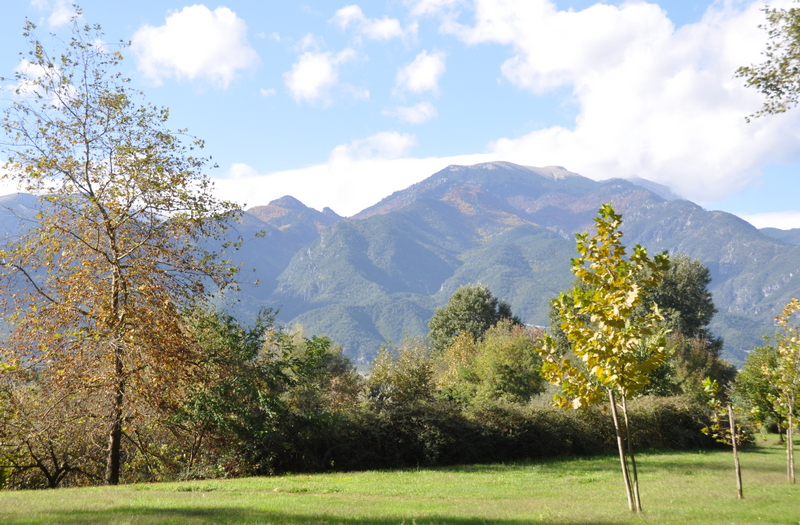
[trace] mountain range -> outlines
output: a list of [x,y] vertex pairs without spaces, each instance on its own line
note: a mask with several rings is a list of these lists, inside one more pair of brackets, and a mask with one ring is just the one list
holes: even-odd
[[[536,168],[496,161],[472,166],[450,166],[420,182],[391,195],[351,217],[341,217],[328,208],[318,212],[289,196],[246,210],[229,234],[244,240],[234,259],[242,265],[241,290],[219,301],[231,302],[234,314],[248,318],[264,307],[279,308],[279,321],[302,326],[306,334],[327,334],[361,365],[367,365],[383,343],[427,333],[428,319],[461,284],[485,283],[495,295],[509,302],[515,314],[528,324],[546,326],[549,300],[572,285],[570,259],[576,255],[574,233],[593,230],[593,220],[601,203],[612,202],[616,211],[623,214],[624,244],[642,244],[651,252],[685,253],[709,266],[712,278],[711,289],[718,311],[711,330],[724,339],[723,356],[739,366],[749,350],[762,342],[761,336],[774,333],[773,318],[792,297],[800,297],[800,230],[758,229],[732,214],[708,210],[671,194],[670,189],[642,179],[595,181],[555,166]],[[35,207],[35,197],[20,194],[0,198],[1,208]],[[8,233],[13,215],[0,211],[0,227]]]

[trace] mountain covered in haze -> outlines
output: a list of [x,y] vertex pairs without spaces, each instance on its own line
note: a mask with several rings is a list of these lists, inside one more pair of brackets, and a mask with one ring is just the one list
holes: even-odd
[[[594,181],[558,167],[530,168],[499,161],[470,166],[451,166],[402,191],[398,191],[352,217],[342,218],[329,209],[317,211],[288,196],[247,210],[229,234],[244,240],[234,259],[242,264],[241,286],[232,309],[236,315],[251,317],[262,307],[280,308],[279,320],[302,325],[307,334],[327,333],[361,364],[367,364],[383,342],[427,333],[428,318],[461,285],[479,282],[510,303],[514,312],[528,324],[547,325],[548,300],[571,286],[570,259],[576,255],[573,233],[592,230],[599,204],[610,201],[623,216],[624,244],[642,244],[651,252],[685,253],[707,264],[713,277],[711,288],[718,311],[711,329],[725,339],[724,356],[740,364],[748,350],[761,343],[761,335],[774,333],[772,319],[792,297],[800,297],[800,234],[774,229],[759,230],[732,214],[704,209],[688,201],[676,198],[667,188],[642,180]],[[28,195],[3,197],[0,206],[36,206]],[[0,228],[11,231],[9,211],[0,212]]]

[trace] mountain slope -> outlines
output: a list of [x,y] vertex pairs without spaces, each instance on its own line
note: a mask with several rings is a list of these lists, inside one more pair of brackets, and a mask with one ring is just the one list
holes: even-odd
[[[247,210],[229,230],[227,240],[241,244],[239,251],[224,255],[241,267],[241,291],[219,298],[219,305],[235,298],[234,314],[252,318],[261,307],[280,308],[280,321],[302,325],[307,334],[327,333],[364,366],[385,341],[426,334],[429,317],[461,285],[478,282],[488,285],[495,295],[510,302],[513,311],[529,324],[547,325],[548,300],[571,285],[570,259],[575,256],[573,233],[590,230],[600,204],[610,201],[624,217],[625,245],[642,244],[652,253],[665,250],[695,257],[711,268],[711,290],[719,311],[712,328],[725,339],[724,355],[740,364],[747,350],[760,343],[762,335],[774,332],[772,319],[791,297],[800,296],[800,250],[793,232],[761,231],[731,214],[706,210],[690,202],[678,199],[661,186],[618,179],[597,182],[558,167],[533,168],[498,162],[467,166],[451,166],[418,183],[391,195],[353,217],[344,219],[327,209],[320,213],[289,196]],[[19,194],[0,198],[0,226],[8,239],[21,227],[16,216],[33,217],[38,203],[34,197]]]
[[687,201],[666,198],[651,190],[625,180],[594,181],[558,167],[532,168],[505,163],[490,163],[473,166],[450,166],[421,182],[388,197],[351,218],[329,226],[289,262],[268,302],[282,305],[286,320],[300,320],[308,331],[336,332],[348,351],[366,363],[382,340],[425,333],[428,318],[458,286],[474,282],[486,283],[496,295],[509,301],[514,311],[530,324],[546,325],[548,300],[571,285],[570,259],[575,256],[572,234],[592,229],[599,204],[610,201],[624,216],[625,244],[641,243],[653,253],[664,250],[690,254],[710,267],[713,279],[711,288],[720,311],[713,328],[730,342],[724,351],[730,359],[740,362],[746,350],[759,343],[761,335],[772,331],[771,318],[791,296],[800,293],[798,248],[772,238],[731,214],[707,211]]

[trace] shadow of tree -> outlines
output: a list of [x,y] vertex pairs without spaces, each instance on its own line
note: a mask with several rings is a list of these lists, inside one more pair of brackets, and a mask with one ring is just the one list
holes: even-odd
[[[365,518],[318,515],[309,515],[221,507],[217,508],[189,509],[174,508],[76,511],[60,513],[53,517],[56,521],[46,521],[49,517],[43,516],[46,523],[56,523],[67,525],[102,523],[144,523],[156,525],[167,524],[189,524],[245,523],[277,525],[303,524],[308,525],[396,525],[400,524],[431,525],[449,524],[462,525],[494,524],[499,525],[521,525],[530,524],[531,520],[515,519],[488,520],[483,518],[464,518],[445,516],[404,517],[400,516],[385,518],[369,517]],[[590,525],[610,525],[618,521],[600,521],[546,520],[535,521],[545,525],[585,524]],[[6,523],[26,523],[29,521],[15,520]]]

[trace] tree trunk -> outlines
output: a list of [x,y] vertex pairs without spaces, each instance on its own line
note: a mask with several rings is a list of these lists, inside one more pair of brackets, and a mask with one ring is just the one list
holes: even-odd
[[793,444],[793,424],[794,426],[792,412],[790,409],[788,417],[788,424],[786,436],[787,440],[787,473],[788,479],[791,483],[795,483],[795,471],[794,467]]
[[626,494],[629,507],[629,510],[633,512],[635,511],[630,479],[629,477],[624,445],[619,423],[617,412],[615,395],[613,389],[608,389],[610,401],[613,422],[615,429],[619,454],[622,472],[626,490]]
[[735,421],[732,407],[729,403],[728,408],[729,421],[731,432],[731,442],[732,442],[736,476],[737,484],[737,491],[738,499],[743,499],[743,490],[740,465],[737,444],[737,437]]
[[115,369],[114,394],[113,403],[111,413],[111,423],[110,428],[106,463],[105,482],[108,485],[119,485],[121,457],[122,413],[124,398],[124,383],[122,353],[121,345],[115,341],[114,346]]
[[635,502],[636,512],[642,512],[639,490],[638,477],[638,473],[632,446],[632,440],[627,410],[626,396],[622,396],[622,404],[625,427],[625,439],[627,443],[627,450],[631,463],[633,478],[632,482],[633,488],[633,493]]

